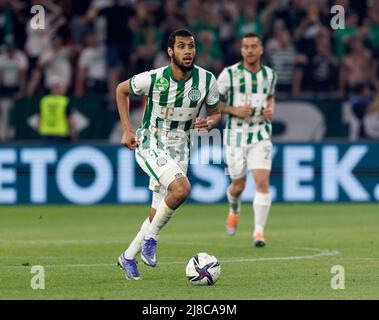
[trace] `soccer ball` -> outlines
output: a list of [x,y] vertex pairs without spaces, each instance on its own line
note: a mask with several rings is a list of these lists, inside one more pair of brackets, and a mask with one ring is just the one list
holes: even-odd
[[189,281],[194,285],[213,285],[217,281],[220,276],[221,272],[221,267],[217,260],[215,256],[210,255],[207,253],[198,253],[191,257],[186,267],[186,275]]

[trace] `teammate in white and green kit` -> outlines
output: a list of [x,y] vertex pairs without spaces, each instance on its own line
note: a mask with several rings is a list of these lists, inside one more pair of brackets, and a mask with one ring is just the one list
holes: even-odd
[[275,106],[275,86],[277,77],[275,71],[260,63],[263,52],[262,40],[255,33],[248,33],[241,41],[241,53],[243,60],[224,69],[219,76],[218,81],[219,91],[224,101],[220,106],[221,112],[229,115],[224,133],[224,147],[231,183],[227,190],[227,196],[229,203],[229,210],[226,224],[227,232],[231,235],[235,234],[240,211],[240,197],[245,187],[247,170],[252,170],[256,186],[256,193],[254,198],[253,207],[255,218],[255,227],[253,235],[253,242],[256,247],[261,247],[265,246],[264,230],[267,220],[271,204],[271,197],[269,187],[269,178],[271,170],[272,152],[271,134],[272,130],[271,121]]
[[[155,267],[157,263],[156,250],[158,234],[171,217],[176,209],[184,202],[190,193],[191,187],[186,175],[189,158],[189,142],[191,129],[208,130],[217,125],[221,117],[218,107],[219,95],[216,79],[212,73],[194,64],[195,54],[195,40],[193,34],[187,30],[181,29],[171,33],[168,42],[168,54],[172,62],[168,66],[141,73],[118,85],[116,93],[117,103],[123,130],[122,144],[130,149],[135,150],[136,159],[141,168],[150,176],[150,187],[153,193],[150,215],[143,223],[139,232],[126,251],[121,254],[118,260],[119,266],[124,269],[126,278],[132,280],[141,280],[136,264],[136,256],[141,251],[141,258],[147,265]],[[141,125],[136,134],[132,129],[129,116],[129,95],[147,95],[146,107]],[[198,118],[200,110],[205,105],[207,112],[207,119]]]

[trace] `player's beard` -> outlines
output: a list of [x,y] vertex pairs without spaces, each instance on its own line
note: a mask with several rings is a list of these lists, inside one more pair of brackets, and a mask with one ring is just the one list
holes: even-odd
[[258,57],[253,60],[249,61],[245,60],[246,61],[248,65],[253,66],[257,64],[260,64],[260,57]]
[[173,60],[173,63],[184,73],[191,71],[193,68],[195,57],[194,57],[190,66],[186,66],[181,63],[176,57],[176,56],[174,52],[172,56]]

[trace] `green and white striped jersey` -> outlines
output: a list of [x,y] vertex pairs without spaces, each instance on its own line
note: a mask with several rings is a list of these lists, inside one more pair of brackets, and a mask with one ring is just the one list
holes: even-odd
[[262,65],[260,70],[254,74],[243,67],[243,61],[223,69],[217,80],[220,93],[227,104],[237,108],[244,105],[249,104],[253,107],[253,112],[251,117],[244,119],[229,115],[224,136],[226,145],[231,145],[240,147],[264,140],[271,139],[272,128],[271,121],[263,120],[263,110],[267,104],[267,98],[275,94],[275,88],[277,76],[275,71],[267,66]]
[[194,127],[194,123],[203,105],[209,108],[215,108],[219,101],[219,95],[216,78],[212,73],[200,67],[195,65],[190,78],[184,81],[178,81],[174,79],[170,64],[168,66],[138,74],[131,78],[130,83],[131,92],[135,95],[143,95],[147,96],[145,110],[141,126],[137,131],[137,135],[141,138],[142,148],[150,148],[152,143],[157,145],[158,148],[163,149],[169,145],[178,145],[174,140],[181,137],[183,143],[183,137],[188,142],[190,131]]

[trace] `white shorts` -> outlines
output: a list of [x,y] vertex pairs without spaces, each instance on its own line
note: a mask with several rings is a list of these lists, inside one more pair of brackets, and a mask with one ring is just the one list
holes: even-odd
[[159,149],[151,148],[147,149],[137,148],[135,153],[137,162],[139,165],[150,178],[149,189],[153,191],[165,194],[168,187],[175,179],[182,177],[186,177],[186,174],[188,166],[188,162],[184,161],[178,162],[173,159],[164,151]]
[[248,170],[260,169],[271,170],[272,162],[272,144],[270,140],[263,140],[259,142],[249,145],[242,147],[229,146],[225,145],[225,154],[226,162],[228,166],[228,172],[232,179],[238,179],[246,176]]

